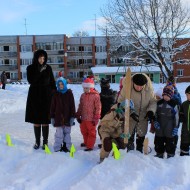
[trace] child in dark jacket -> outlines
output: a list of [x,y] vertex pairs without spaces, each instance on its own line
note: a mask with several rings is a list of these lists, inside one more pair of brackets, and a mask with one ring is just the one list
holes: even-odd
[[166,150],[167,156],[167,158],[173,157],[175,154],[175,149],[174,136],[177,134],[178,130],[178,124],[179,118],[177,102],[174,100],[172,98],[174,91],[171,87],[172,86],[165,86],[163,90],[163,95],[162,93],[163,98],[157,102],[156,121],[154,122],[154,126],[156,130],[154,143],[155,145],[156,157],[163,158],[164,158],[164,153]]
[[186,97],[187,95],[187,100],[183,102],[180,108],[180,122],[182,122],[181,140],[180,147],[180,156],[190,155],[189,154],[190,138],[190,86],[188,86],[185,91]]
[[93,150],[96,139],[96,127],[100,118],[101,111],[101,107],[100,96],[98,92],[94,89],[94,83],[93,79],[89,78],[87,78],[83,81],[82,85],[84,90],[84,93],[81,95],[80,100],[79,106],[76,114],[77,120],[80,124],[81,134],[82,132],[84,142],[81,145],[81,147],[86,147],[85,151],[89,151]]
[[[101,116],[100,120],[101,119],[109,112],[111,107],[115,104],[117,96],[117,91],[112,90],[110,87],[109,79],[102,78],[100,81],[101,92],[100,93],[100,99],[102,107],[101,112]],[[100,126],[98,126],[98,133],[100,137],[101,140],[101,137],[99,133]],[[101,148],[102,144],[98,144],[98,147]]]
[[57,90],[52,99],[50,114],[51,112],[51,122],[54,127],[56,127],[55,139],[54,146],[54,151],[56,152],[60,151],[69,152],[71,145],[71,135],[70,137],[71,129],[71,125],[72,127],[74,123],[75,111],[75,103],[72,91],[69,89],[67,89],[67,81],[63,77],[59,77],[56,83],[57,89]]

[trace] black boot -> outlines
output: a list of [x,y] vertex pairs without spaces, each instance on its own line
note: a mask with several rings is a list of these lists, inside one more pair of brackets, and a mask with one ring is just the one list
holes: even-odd
[[126,144],[127,149],[127,153],[128,152],[132,150],[134,150],[135,146],[134,145],[135,131],[131,134],[131,135],[129,139],[127,146]]
[[49,131],[49,125],[45,126],[42,126],[42,132],[43,140],[43,144],[42,149],[44,150],[45,149],[45,145],[48,145],[48,141]]
[[164,159],[162,158],[164,158],[164,154],[162,153],[158,153],[154,156],[160,158]]
[[137,135],[136,142],[136,150],[142,153],[143,153],[143,145],[145,137],[143,137],[145,136],[141,137]]
[[70,152],[68,148],[66,147],[66,143],[64,141],[63,144],[61,148],[61,152]]
[[41,131],[41,126],[37,127],[34,126],[34,132],[36,141],[34,146],[32,147],[35,149],[39,149],[40,145]]

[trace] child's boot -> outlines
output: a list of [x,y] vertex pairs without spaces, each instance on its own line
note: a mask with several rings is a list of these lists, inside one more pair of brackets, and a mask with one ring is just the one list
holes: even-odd
[[61,151],[66,152],[64,153],[70,152],[68,148],[66,147],[66,143],[64,142],[61,148]]
[[162,153],[158,153],[154,156],[160,158],[164,159],[162,158],[164,158],[164,154]]
[[167,158],[170,158],[175,156],[175,154],[167,154]]

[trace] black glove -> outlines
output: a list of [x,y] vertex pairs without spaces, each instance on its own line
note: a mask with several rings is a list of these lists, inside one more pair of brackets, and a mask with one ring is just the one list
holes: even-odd
[[146,119],[147,117],[150,122],[155,121],[155,117],[153,111],[148,111],[145,117]]
[[80,125],[82,121],[80,118],[77,118],[77,121]]
[[134,112],[133,111],[130,115],[130,116],[134,121],[139,122],[139,115]]
[[46,69],[47,65],[45,65],[41,67],[40,72],[44,71]]

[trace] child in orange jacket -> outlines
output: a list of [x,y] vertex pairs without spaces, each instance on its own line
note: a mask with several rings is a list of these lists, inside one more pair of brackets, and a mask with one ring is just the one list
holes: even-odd
[[81,95],[80,100],[79,106],[76,115],[77,120],[80,124],[80,126],[81,132],[83,136],[84,143],[81,144],[81,147],[86,147],[85,151],[89,151],[93,150],[96,139],[96,127],[100,118],[101,111],[101,107],[100,96],[98,92],[94,89],[94,83],[93,79],[89,78],[87,78],[83,81],[82,85],[84,90],[84,93]]

